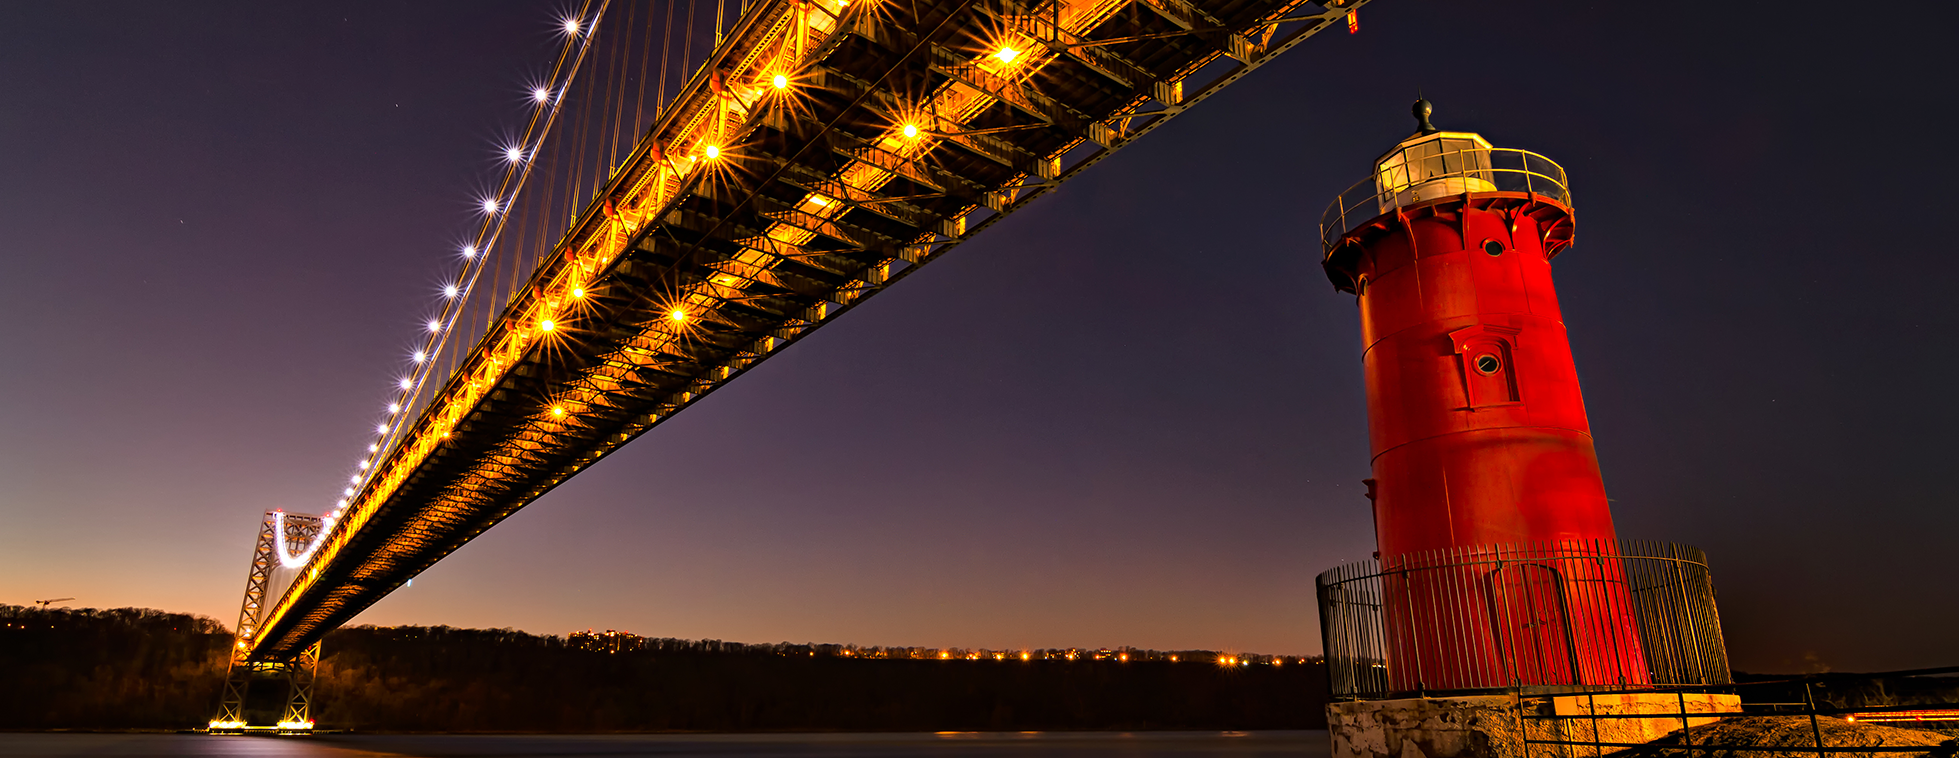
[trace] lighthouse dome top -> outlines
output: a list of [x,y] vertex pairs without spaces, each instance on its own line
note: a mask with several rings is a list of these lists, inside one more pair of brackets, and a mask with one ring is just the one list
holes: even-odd
[[1326,211],[1321,222],[1322,243],[1329,252],[1353,229],[1397,210],[1451,198],[1490,193],[1533,195],[1570,209],[1571,199],[1564,169],[1546,157],[1522,150],[1495,147],[1478,133],[1441,130],[1429,122],[1433,107],[1427,100],[1418,100],[1413,107],[1418,129],[1375,160],[1372,175],[1341,194]]

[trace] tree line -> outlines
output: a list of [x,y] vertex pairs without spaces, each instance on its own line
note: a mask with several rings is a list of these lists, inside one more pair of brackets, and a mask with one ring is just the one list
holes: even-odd
[[[979,651],[943,649],[683,640],[589,633],[562,637],[509,630],[365,626],[339,629],[326,636],[314,694],[314,716],[320,728],[386,731],[587,732],[630,731],[845,731],[1243,729],[1319,728],[1324,726],[1325,672],[1319,661],[1290,658],[1116,649],[1049,651]],[[213,714],[225,674],[230,634],[213,619],[148,610],[44,609],[0,605],[0,729],[95,728],[189,728],[203,725]]]

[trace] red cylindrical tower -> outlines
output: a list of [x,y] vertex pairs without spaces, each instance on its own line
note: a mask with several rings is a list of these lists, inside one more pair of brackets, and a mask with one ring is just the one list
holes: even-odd
[[[1395,676],[1411,689],[1469,689],[1486,680],[1556,685],[1645,678],[1632,621],[1621,612],[1590,613],[1573,604],[1577,596],[1625,595],[1615,562],[1597,561],[1597,572],[1519,571],[1515,561],[1477,559],[1478,554],[1500,555],[1499,545],[1541,544],[1580,545],[1583,555],[1612,555],[1615,534],[1549,263],[1573,240],[1573,215],[1564,172],[1550,160],[1525,151],[1494,148],[1478,134],[1439,131],[1428,123],[1429,104],[1416,102],[1419,130],[1376,161],[1374,176],[1341,196],[1323,219],[1324,267],[1337,289],[1356,294],[1361,316],[1378,550],[1388,581],[1389,635],[1402,660]],[[1533,645],[1543,660],[1519,664],[1514,650]],[[1443,564],[1485,567],[1394,573],[1413,564],[1438,568]],[[1452,604],[1446,622],[1422,617],[1446,600]],[[1444,622],[1455,639],[1423,643]]]

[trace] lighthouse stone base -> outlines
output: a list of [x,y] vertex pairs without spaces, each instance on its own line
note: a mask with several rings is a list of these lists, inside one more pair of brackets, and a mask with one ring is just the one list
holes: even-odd
[[[1516,697],[1503,695],[1339,702],[1327,706],[1332,758],[1525,758],[1531,755],[1600,755],[1624,749],[1612,747],[1594,748],[1591,743],[1643,744],[1684,728],[1699,727],[1718,720],[1721,714],[1741,712],[1739,698],[1735,695],[1654,693],[1621,695]],[[1564,743],[1560,745],[1526,744],[1527,740]]]

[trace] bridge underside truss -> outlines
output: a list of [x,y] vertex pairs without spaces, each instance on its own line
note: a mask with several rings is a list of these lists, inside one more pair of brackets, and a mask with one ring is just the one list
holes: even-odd
[[1338,23],[1365,0],[1326,6],[1295,0],[856,0],[758,0],[638,145],[366,485],[302,574],[247,641],[253,660],[291,660],[324,634],[543,493],[758,363],[1315,32]]

